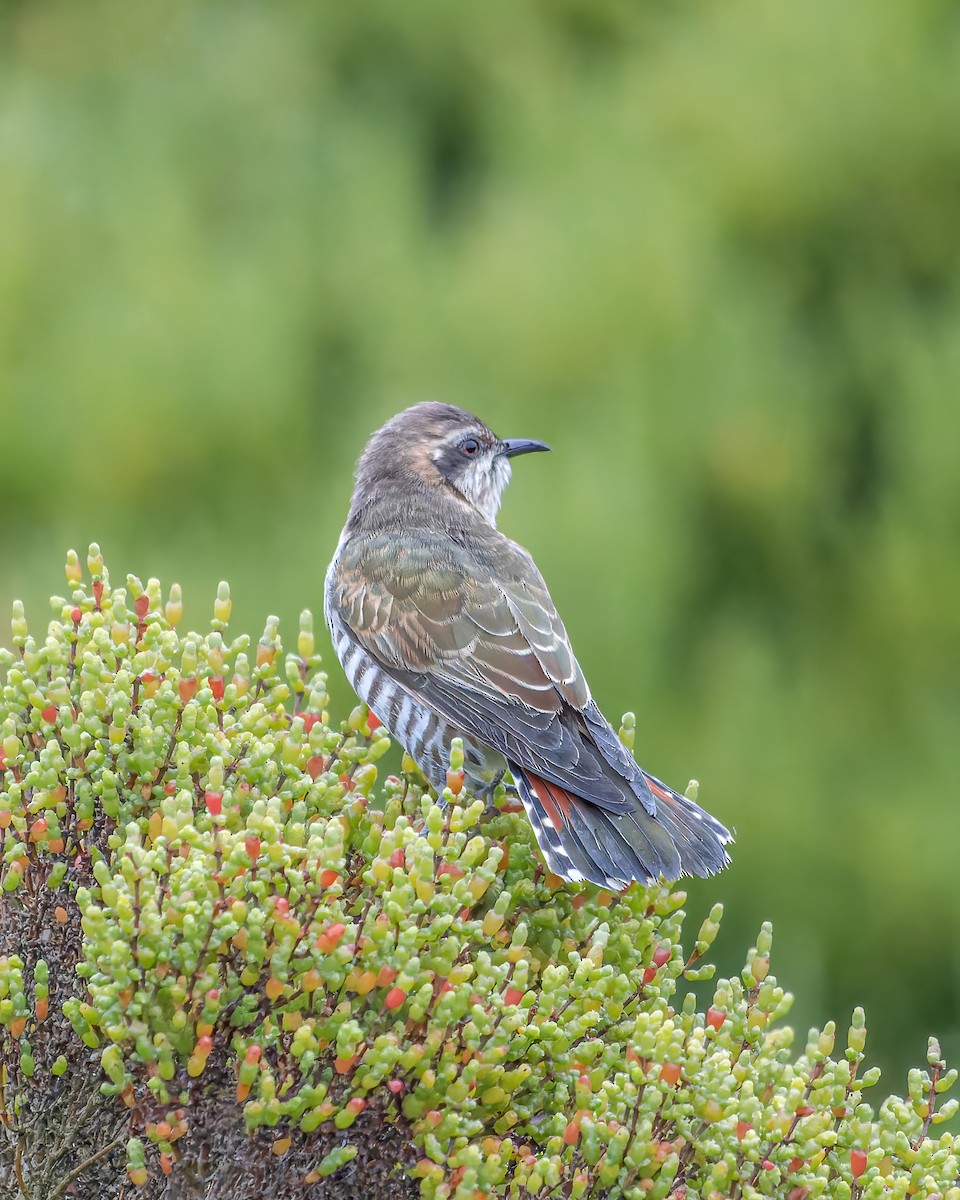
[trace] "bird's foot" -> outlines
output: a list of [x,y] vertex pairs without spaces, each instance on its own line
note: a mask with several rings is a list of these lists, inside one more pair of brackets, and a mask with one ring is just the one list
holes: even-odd
[[486,800],[486,804],[478,822],[478,826],[505,813],[523,812],[523,805],[518,791],[512,783],[504,783],[501,775],[493,784],[486,788],[477,791],[477,796]]

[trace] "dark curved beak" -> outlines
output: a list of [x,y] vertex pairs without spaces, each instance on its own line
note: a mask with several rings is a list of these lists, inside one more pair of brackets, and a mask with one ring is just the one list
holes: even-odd
[[501,448],[500,452],[503,456],[511,457],[534,452],[550,451],[550,447],[540,440],[522,439],[506,439],[500,442]]

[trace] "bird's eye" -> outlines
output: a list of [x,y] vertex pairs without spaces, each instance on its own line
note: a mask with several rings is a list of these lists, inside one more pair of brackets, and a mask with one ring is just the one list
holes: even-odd
[[468,438],[461,442],[459,448],[461,453],[467,457],[474,457],[480,452],[480,444],[478,440],[474,438]]

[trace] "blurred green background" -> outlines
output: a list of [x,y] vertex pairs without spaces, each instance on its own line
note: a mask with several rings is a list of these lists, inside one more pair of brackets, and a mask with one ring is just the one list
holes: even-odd
[[[188,623],[206,623],[218,579],[232,581],[236,627],[257,634],[273,611],[290,637],[301,606],[320,611],[322,577],[349,503],[352,467],[367,435],[393,412],[422,398],[443,398],[477,411],[502,435],[545,438],[555,453],[518,463],[500,526],[534,551],[599,700],[610,716],[636,708],[640,761],[679,787],[697,775],[703,801],[739,833],[732,870],[689,889],[695,921],[717,897],[728,905],[718,961],[736,971],[763,918],[775,921],[775,972],[796,993],[798,1029],[867,1006],[870,1058],[897,1090],[933,1032],[960,1059],[960,684],[960,405],[960,14],[947,0],[722,4],[714,0],[552,0],[520,5],[286,3],[25,0],[0,8],[0,606],[20,596],[41,630],[66,550],[99,539],[116,578],[130,571],[184,584]],[[344,707],[348,692],[334,663],[333,692]]]

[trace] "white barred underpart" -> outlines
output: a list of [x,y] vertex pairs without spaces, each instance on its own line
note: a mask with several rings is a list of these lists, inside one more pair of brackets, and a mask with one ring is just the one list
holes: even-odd
[[[387,674],[365,650],[351,636],[345,623],[336,612],[327,612],[334,649],[352,688],[375,714],[398,743],[413,757],[436,791],[441,792],[445,786],[450,744],[455,736],[463,736]],[[486,748],[480,748],[464,737],[465,755],[469,772],[470,760],[481,762],[491,754]]]

